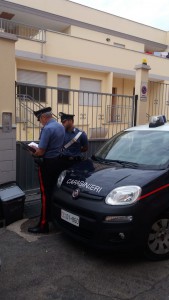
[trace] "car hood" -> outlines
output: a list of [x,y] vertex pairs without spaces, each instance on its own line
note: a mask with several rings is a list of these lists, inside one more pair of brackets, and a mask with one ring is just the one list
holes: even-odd
[[161,176],[166,173],[166,170],[145,170],[129,168],[125,168],[122,166],[116,164],[112,165],[108,165],[101,163],[95,162],[89,159],[75,166],[70,170],[67,171],[67,174],[62,184],[62,185],[69,188],[73,190],[79,188],[81,192],[101,196],[105,196],[113,189],[120,186],[133,185],[137,185],[141,187],[147,186],[150,182],[154,181]]

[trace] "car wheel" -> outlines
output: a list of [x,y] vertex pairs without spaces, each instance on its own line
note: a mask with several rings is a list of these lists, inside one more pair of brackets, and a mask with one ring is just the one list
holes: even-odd
[[158,218],[152,225],[148,235],[145,251],[145,256],[150,259],[153,260],[161,260],[169,258],[169,213]]

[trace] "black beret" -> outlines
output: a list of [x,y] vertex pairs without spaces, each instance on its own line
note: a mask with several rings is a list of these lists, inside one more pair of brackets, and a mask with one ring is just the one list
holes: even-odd
[[45,113],[52,112],[52,108],[50,107],[47,107],[43,108],[37,111],[34,111],[34,114],[37,118],[39,122],[40,120],[41,115]]
[[61,122],[63,122],[67,120],[73,120],[73,119],[75,115],[73,114],[66,114],[62,112],[59,112],[59,116],[61,117]]

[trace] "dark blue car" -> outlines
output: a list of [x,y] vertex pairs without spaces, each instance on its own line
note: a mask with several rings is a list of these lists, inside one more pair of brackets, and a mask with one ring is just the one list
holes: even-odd
[[128,249],[132,248],[142,250],[146,256],[154,260],[169,258],[169,123],[166,123],[164,116],[155,116],[149,124],[130,128],[119,133],[114,136],[109,140],[90,158],[79,163],[72,168],[61,173],[55,190],[53,196],[53,206],[52,208],[54,224],[59,225],[62,230],[73,237],[92,246],[101,248],[124,249]]

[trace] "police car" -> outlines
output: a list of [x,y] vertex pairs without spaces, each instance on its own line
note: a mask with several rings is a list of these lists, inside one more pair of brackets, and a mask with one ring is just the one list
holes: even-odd
[[59,225],[62,230],[77,239],[90,245],[103,248],[122,249],[132,248],[142,250],[147,257],[153,260],[157,260],[169,258],[169,123],[166,122],[165,116],[153,116],[149,124],[133,127],[118,133],[109,140],[89,159],[83,161],[67,171],[63,171],[60,175],[53,196],[53,218],[54,224]]

